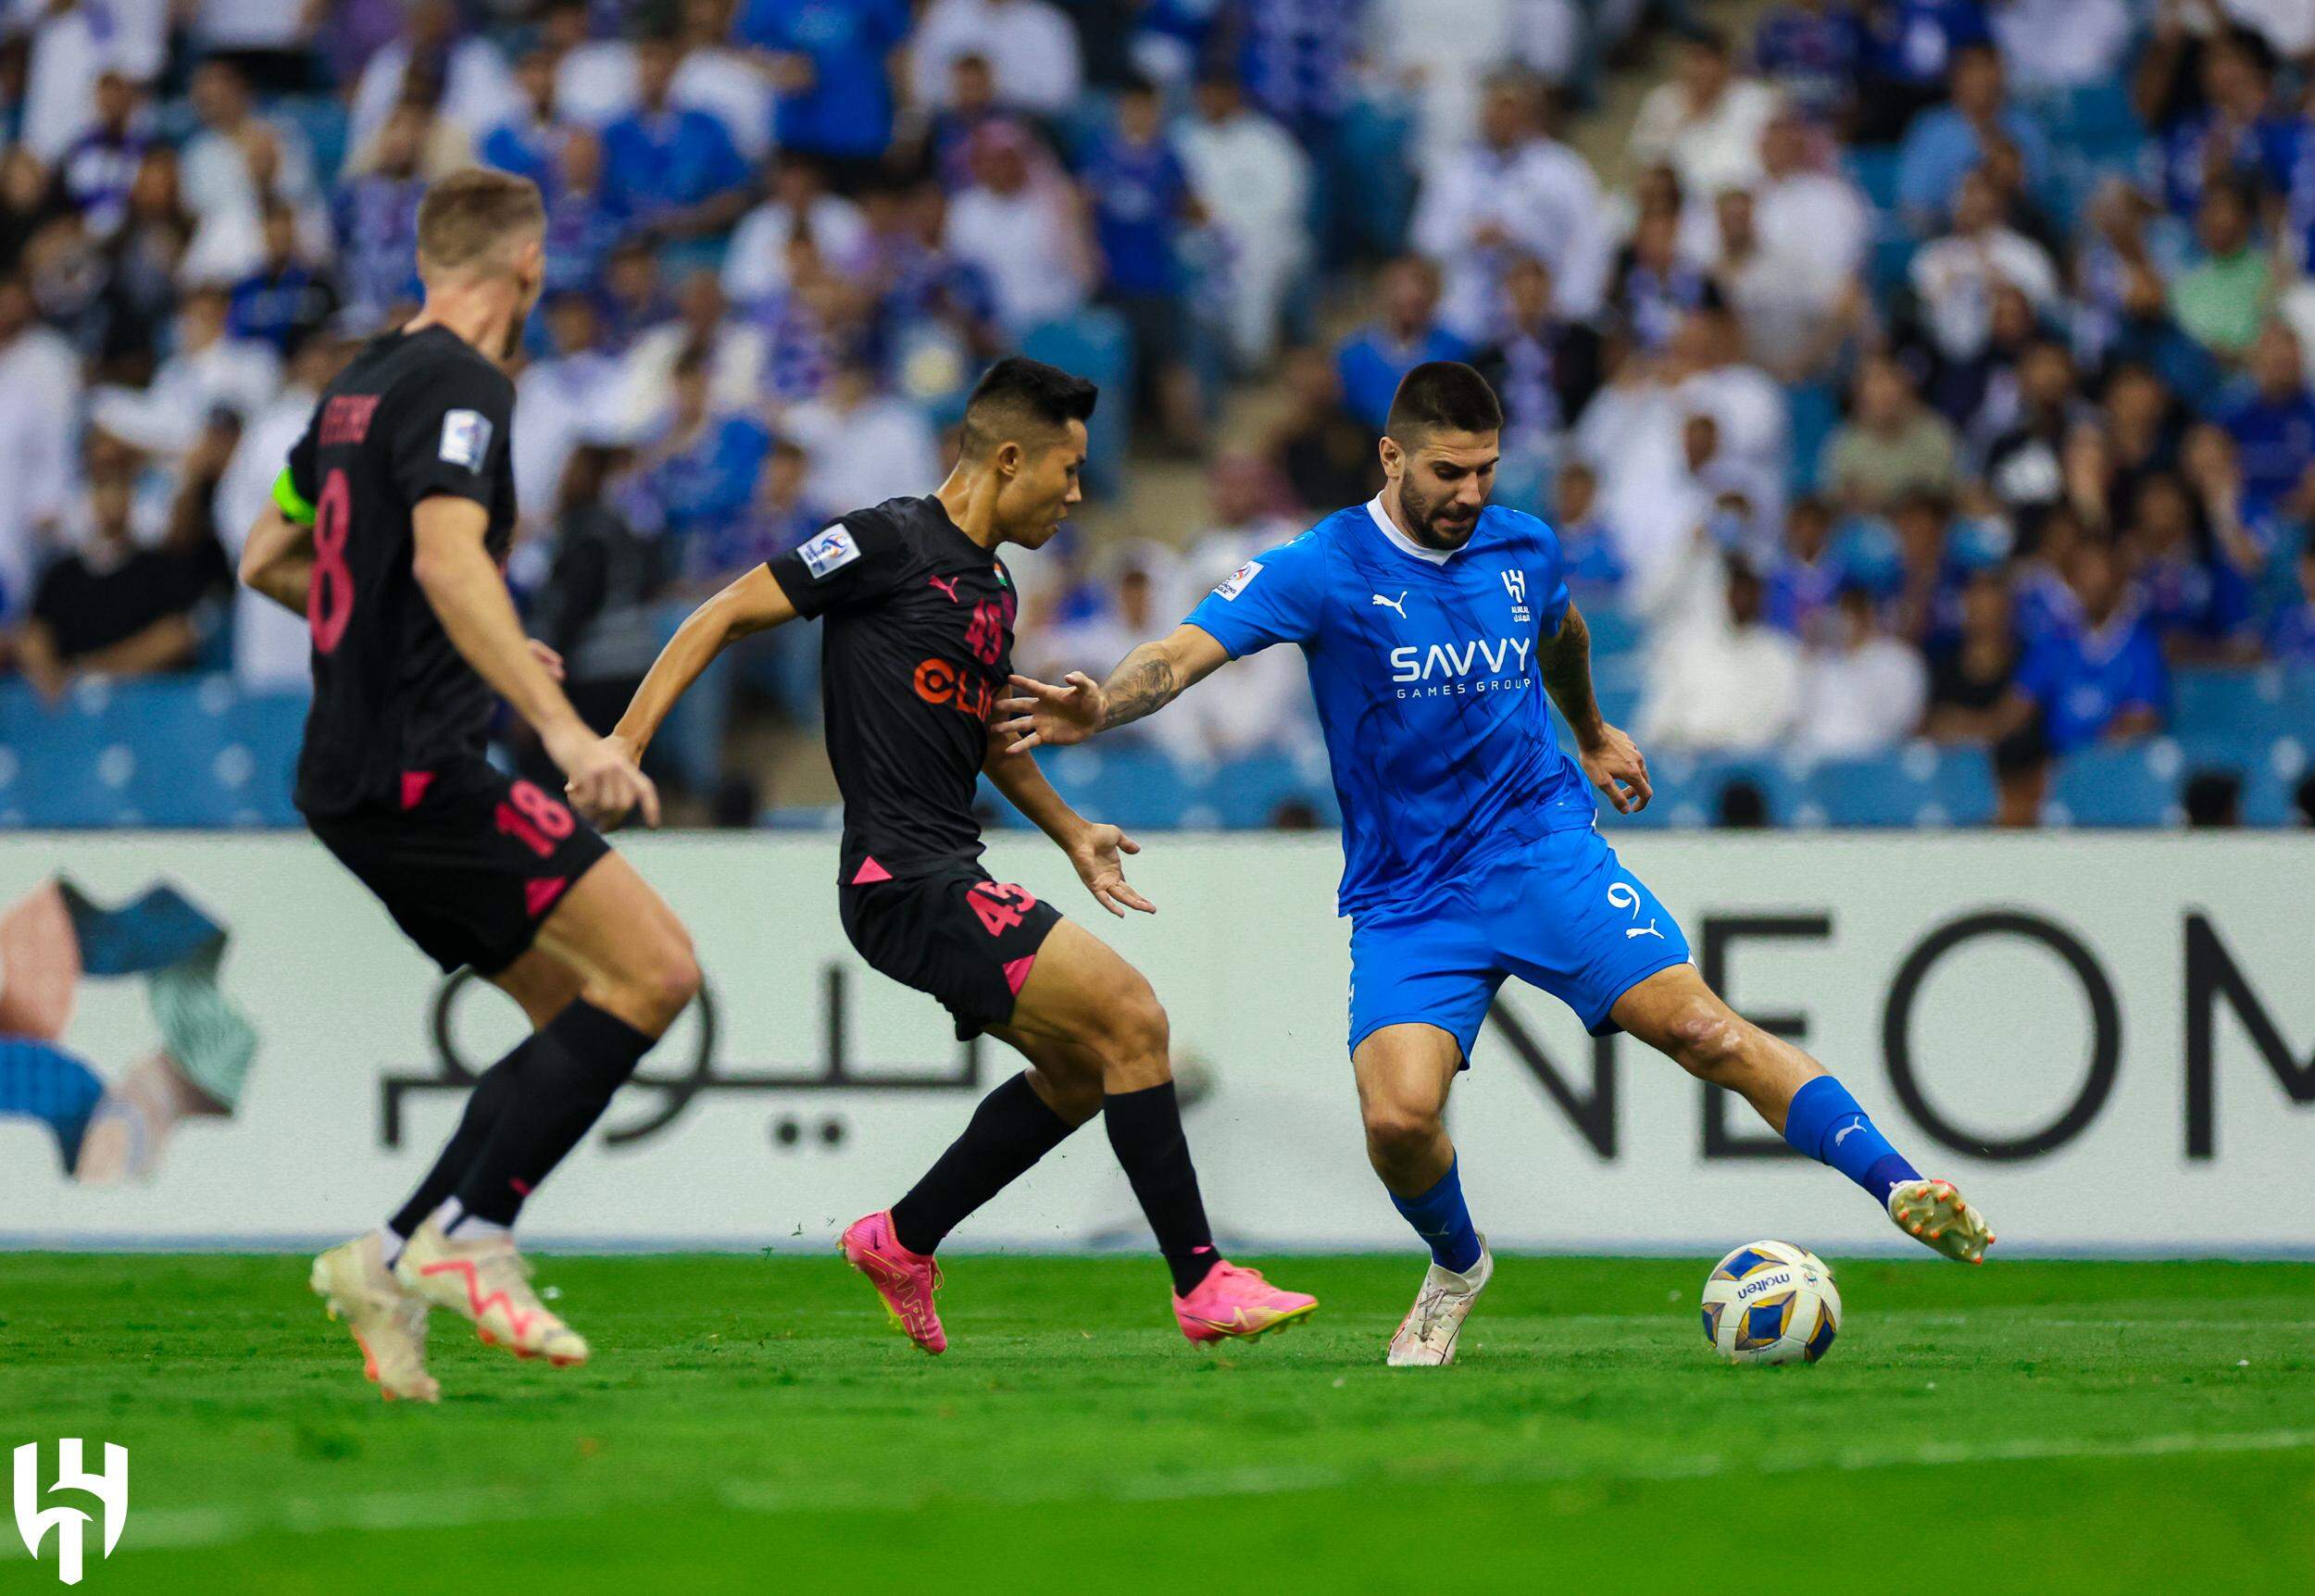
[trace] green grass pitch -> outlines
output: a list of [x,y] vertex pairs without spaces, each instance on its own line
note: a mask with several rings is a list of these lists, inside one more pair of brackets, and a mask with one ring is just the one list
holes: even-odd
[[[71,1434],[130,1447],[132,1504],[121,1550],[88,1569],[85,1592],[958,1592],[1561,1590],[2315,1590],[2315,1265],[1837,1262],[1848,1318],[1833,1354],[1816,1368],[1727,1368],[1708,1354],[1694,1303],[1708,1260],[1507,1259],[1450,1371],[1387,1371],[1379,1359],[1419,1272],[1408,1256],[1270,1260],[1272,1277],[1321,1296],[1319,1317],[1298,1331],[1215,1356],[1177,1336],[1154,1260],[958,1256],[942,1302],[955,1346],[937,1361],[908,1349],[839,1262],[798,1257],[547,1258],[540,1273],[596,1353],[580,1371],[520,1365],[435,1315],[439,1408],[381,1404],[346,1340],[306,1294],[298,1258],[0,1255],[0,1449]],[[57,1590],[53,1561],[35,1567],[0,1517],[0,1592]]]

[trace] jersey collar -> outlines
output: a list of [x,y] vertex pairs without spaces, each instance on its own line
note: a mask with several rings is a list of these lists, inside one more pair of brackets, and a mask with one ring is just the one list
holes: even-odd
[[1436,567],[1442,567],[1462,550],[1438,550],[1418,543],[1399,530],[1383,506],[1382,493],[1365,505],[1369,516],[1386,540],[1401,552]]

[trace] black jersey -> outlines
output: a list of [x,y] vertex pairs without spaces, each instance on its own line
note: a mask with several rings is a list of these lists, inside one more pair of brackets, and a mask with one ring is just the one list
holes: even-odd
[[828,752],[845,804],[841,879],[846,882],[917,876],[979,856],[982,844],[972,807],[995,704],[1010,673],[1017,597],[1003,563],[965,535],[935,497],[899,498],[848,515],[768,566],[800,616],[823,617],[822,680]]
[[298,769],[295,801],[307,814],[339,815],[373,804],[399,804],[405,776],[482,751],[494,701],[488,686],[454,647],[414,575],[413,510],[425,498],[444,494],[473,500],[488,511],[487,548],[503,564],[513,532],[517,510],[507,455],[514,384],[498,367],[454,332],[439,326],[381,337],[365,347],[323,394],[306,433],[290,453],[288,474],[294,495],[312,509],[314,569],[307,603],[315,690]]

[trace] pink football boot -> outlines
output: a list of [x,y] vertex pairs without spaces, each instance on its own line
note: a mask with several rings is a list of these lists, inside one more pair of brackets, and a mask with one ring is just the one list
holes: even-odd
[[1258,1271],[1224,1262],[1216,1266],[1188,1297],[1172,1297],[1173,1309],[1183,1334],[1193,1342],[1214,1342],[1231,1339],[1253,1340],[1308,1317],[1319,1304],[1310,1295],[1283,1291],[1270,1285]]
[[888,1209],[864,1217],[851,1225],[842,1235],[840,1249],[848,1263],[870,1280],[895,1324],[923,1352],[938,1355],[948,1344],[934,1304],[934,1294],[943,1281],[939,1268],[933,1258],[908,1251],[896,1239]]

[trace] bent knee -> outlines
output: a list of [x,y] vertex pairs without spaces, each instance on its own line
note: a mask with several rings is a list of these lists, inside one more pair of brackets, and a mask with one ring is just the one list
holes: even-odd
[[696,998],[703,983],[702,972],[689,935],[677,926],[652,938],[623,974],[629,998],[639,1012],[657,1023],[653,1029],[665,1029]]
[[1399,1155],[1420,1153],[1432,1146],[1442,1128],[1441,1115],[1436,1108],[1398,1100],[1370,1101],[1361,1107],[1365,1132],[1370,1149],[1386,1159]]
[[1737,1070],[1745,1058],[1748,1037],[1746,1023],[1721,1003],[1699,1000],[1683,1005],[1666,1025],[1667,1050],[1687,1070],[1708,1079],[1717,1079]]
[[1167,1065],[1170,1055],[1170,1024],[1166,1012],[1145,979],[1139,979],[1105,1008],[1099,1050],[1106,1063],[1115,1066]]

